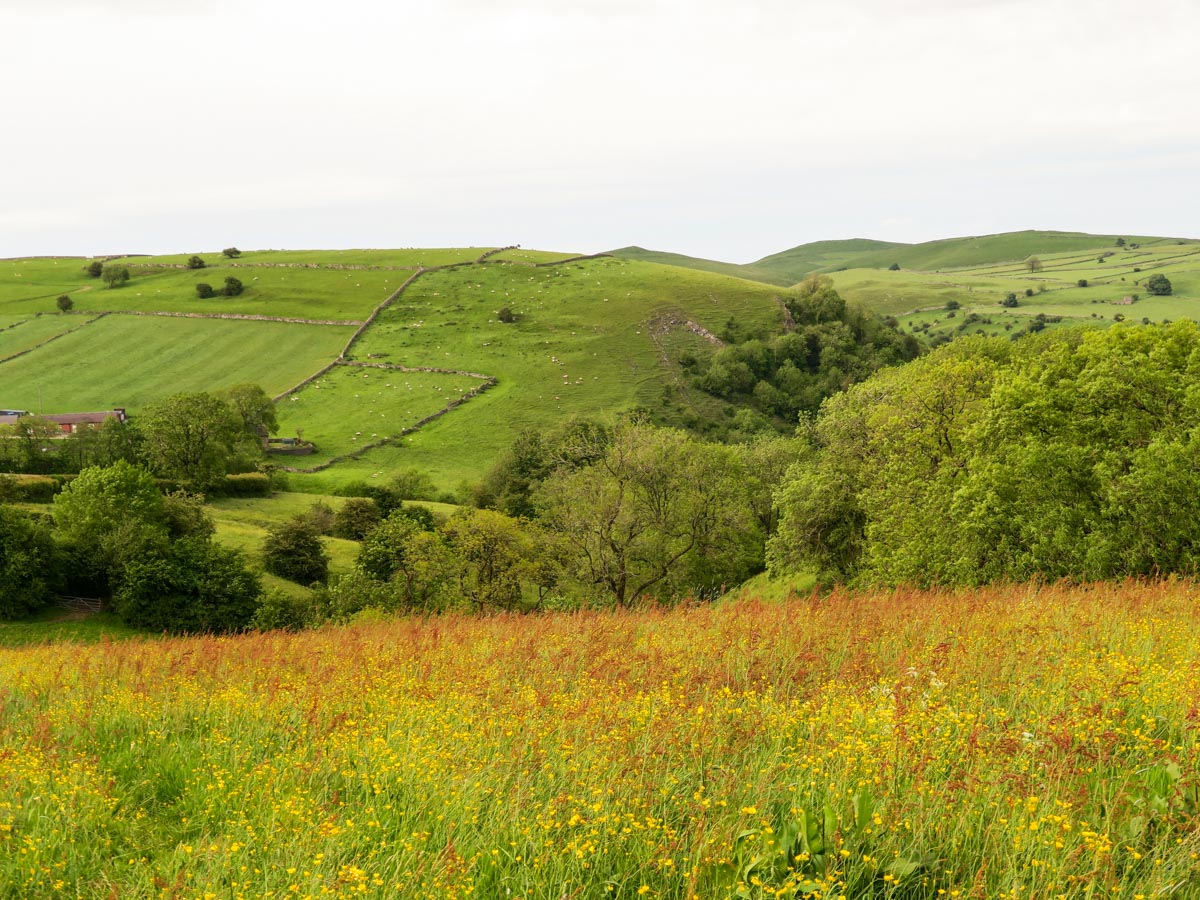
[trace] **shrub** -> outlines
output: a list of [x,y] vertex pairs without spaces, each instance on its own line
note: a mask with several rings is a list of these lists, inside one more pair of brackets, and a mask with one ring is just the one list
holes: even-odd
[[1002,307],[1011,308],[1017,307],[1019,303],[1015,292],[1009,292],[1001,303]]
[[1085,288],[1088,287],[1088,281],[1086,278],[1082,278],[1077,281],[1077,287]]
[[226,296],[236,296],[243,293],[244,287],[240,280],[232,276],[227,276],[224,281],[224,285],[221,293]]
[[195,286],[196,293],[200,299],[205,299],[212,298],[216,293],[214,289],[210,284],[204,283],[197,283]]
[[272,491],[271,479],[267,474],[259,472],[251,472],[226,475],[220,489],[221,493],[234,497],[266,497],[271,495]]
[[250,624],[254,628],[261,631],[274,630],[301,630],[311,620],[313,613],[313,606],[311,598],[298,596],[276,589],[268,589],[264,593]]
[[242,630],[250,624],[259,604],[261,584],[258,576],[247,568],[240,552],[201,538],[190,538],[174,542],[165,554],[141,554],[125,563],[113,599],[114,609],[124,622],[137,627],[177,633],[216,633]]
[[36,503],[51,503],[63,484],[52,478],[44,476],[32,476],[20,478],[14,478],[8,475],[4,482],[5,487],[0,495],[0,500],[10,496],[13,502]]
[[391,487],[401,500],[411,500],[415,499],[432,500],[438,496],[438,491],[428,472],[416,469],[409,469],[395,476],[391,482]]
[[1024,293],[1026,297],[1034,297],[1034,290],[1031,288],[1027,288]]
[[74,304],[72,298],[66,294],[62,294],[57,297],[56,301],[56,305],[59,311],[63,312],[67,312],[73,309]]
[[947,310],[955,310],[960,309],[961,305],[959,301],[952,299],[946,303],[944,308]]
[[222,250],[223,256],[230,259],[236,258],[241,255],[241,251],[235,247],[229,247]]
[[93,260],[85,267],[85,271],[90,277],[97,278],[101,276],[103,269],[103,262],[99,260]]
[[1155,296],[1166,296],[1171,294],[1173,289],[1171,282],[1164,274],[1157,273],[1146,279],[1144,287],[1148,294]]
[[325,582],[328,576],[329,558],[314,527],[306,517],[298,516],[271,529],[264,542],[263,563],[266,571],[279,577],[304,585]]
[[888,268],[889,271],[899,271],[901,267],[898,262],[893,262]]
[[323,501],[315,501],[305,514],[317,532],[323,535],[328,535],[332,533],[335,514],[333,508]]
[[503,323],[511,323],[515,322],[517,317],[509,307],[505,306],[500,309],[497,314],[498,320]]
[[48,530],[17,510],[0,506],[0,620],[18,618],[35,611],[48,603],[51,597],[49,584],[57,574],[58,567],[55,560],[55,549]]
[[335,513],[333,521],[333,532],[335,536],[352,540],[361,540],[383,520],[380,509],[375,500],[365,497],[358,497],[347,499]]
[[207,267],[205,262],[200,256],[192,255],[187,261],[185,266],[189,269],[201,269]]

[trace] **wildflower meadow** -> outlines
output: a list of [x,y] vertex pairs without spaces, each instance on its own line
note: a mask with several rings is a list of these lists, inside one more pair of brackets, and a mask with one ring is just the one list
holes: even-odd
[[309,632],[55,645],[0,650],[0,897],[141,898],[637,898],[1142,898],[1200,896],[1196,727],[1200,697],[1200,640],[1194,628],[1198,586],[1176,581],[1070,587],[1026,586],[939,593],[899,591],[602,612],[374,620]]

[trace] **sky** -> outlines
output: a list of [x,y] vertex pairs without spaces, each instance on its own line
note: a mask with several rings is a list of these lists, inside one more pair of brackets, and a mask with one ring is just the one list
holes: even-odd
[[812,240],[865,237],[908,242],[1033,228],[1200,237],[1200,67],[1193,63],[1200,18],[1198,0],[689,0],[188,0],[0,0],[0,257],[281,248],[496,246],[596,252],[632,244],[743,263]]

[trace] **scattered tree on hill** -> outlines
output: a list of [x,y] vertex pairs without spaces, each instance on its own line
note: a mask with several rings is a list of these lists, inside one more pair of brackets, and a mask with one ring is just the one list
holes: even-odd
[[1120,247],[1126,247],[1126,240],[1122,237],[1118,237],[1115,242],[1115,246]]
[[73,309],[74,303],[71,297],[65,293],[57,297],[56,302],[57,309],[61,312],[67,312]]
[[1077,281],[1077,287],[1086,288],[1089,284],[1088,279],[1082,278]]
[[1025,262],[1026,268],[1032,273],[1041,271],[1044,267],[1042,262],[1038,256],[1029,256]]
[[304,585],[324,582],[328,577],[329,559],[319,535],[309,519],[304,516],[298,516],[269,530],[263,546],[263,563],[266,571],[279,577]]
[[227,258],[232,259],[240,257],[241,251],[235,247],[229,247],[222,250],[223,256]]
[[888,267],[889,271],[900,271],[901,268],[898,262],[894,262]]
[[99,278],[102,274],[104,266],[103,262],[100,260],[93,260],[85,267],[85,271],[90,277]]
[[1147,278],[1144,286],[1147,293],[1153,296],[1166,296],[1172,294],[1173,287],[1169,279],[1164,275],[1160,273],[1156,273]]
[[186,263],[186,267],[189,269],[201,269],[206,267],[206,263],[200,256],[194,255],[189,257]]
[[208,299],[214,297],[216,293],[212,286],[206,283],[197,283],[195,286],[196,293],[200,299]]
[[227,276],[224,280],[224,285],[221,292],[224,296],[236,296],[242,294],[244,289],[243,283],[237,278],[232,276]]
[[126,266],[114,263],[103,265],[101,276],[102,281],[110,288],[115,288],[123,285],[128,282],[130,278],[130,274],[129,270]]
[[957,310],[961,308],[961,303],[953,298],[946,303],[944,308],[949,311]]
[[1013,308],[1019,306],[1019,302],[1015,292],[1009,292],[1001,302],[1002,307]]

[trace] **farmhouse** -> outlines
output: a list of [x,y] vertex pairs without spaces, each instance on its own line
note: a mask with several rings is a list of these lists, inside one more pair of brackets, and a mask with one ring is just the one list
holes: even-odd
[[[61,431],[65,435],[91,428],[98,428],[108,420],[113,419],[123,424],[127,421],[126,411],[123,407],[105,411],[40,415],[36,418],[58,425]],[[20,418],[32,415],[27,411],[21,410],[0,410],[0,425],[15,424]]]

